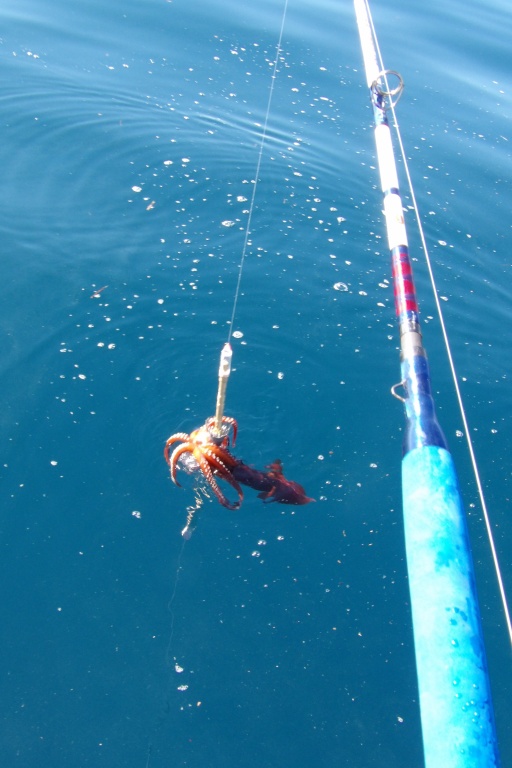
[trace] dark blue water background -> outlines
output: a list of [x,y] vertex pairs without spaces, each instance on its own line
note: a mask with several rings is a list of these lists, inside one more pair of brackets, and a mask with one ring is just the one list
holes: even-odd
[[[5,0],[0,15],[1,202],[0,361],[2,609],[0,751],[1,765],[29,768],[183,766],[328,766],[417,768],[422,758],[401,515],[400,467],[403,414],[388,388],[399,379],[398,345],[368,98],[351,2],[290,0],[238,307],[227,411],[239,421],[238,454],[257,467],[281,457],[288,476],[303,483],[316,503],[296,509],[262,504],[251,490],[237,514],[206,501],[189,543],[180,536],[193,491],[172,486],[161,454],[164,441],[173,431],[191,431],[213,412],[219,351],[227,336],[283,4],[267,1]],[[420,4],[375,1],[374,16],[386,65],[402,71],[407,87],[398,110],[506,582],[512,590],[510,323],[511,252],[510,7],[502,0]],[[481,514],[428,278],[411,213],[407,217],[439,415],[457,463],[469,519],[504,765],[512,764],[510,653]]]

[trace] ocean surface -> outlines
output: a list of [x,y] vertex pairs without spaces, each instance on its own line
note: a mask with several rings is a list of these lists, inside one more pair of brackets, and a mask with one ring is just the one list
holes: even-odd
[[[234,322],[233,363],[225,410],[239,422],[236,454],[259,469],[279,457],[289,478],[302,483],[315,502],[303,507],[265,505],[250,488],[236,513],[203,496],[190,541],[180,535],[195,497],[192,479],[179,472],[183,488],[173,486],[161,452],[169,434],[196,429],[214,412],[219,354],[228,335],[284,5],[281,0],[4,0],[0,12],[0,240],[1,628],[0,763],[7,768],[142,768],[421,767],[422,752],[401,510],[400,472],[404,412],[389,390],[400,378],[397,330],[369,103],[353,7],[349,0],[289,0]],[[405,90],[397,110],[506,585],[512,593],[511,461],[512,229],[510,3],[503,0],[374,1],[372,8],[384,62],[404,76]],[[473,473],[432,292],[405,181],[400,179],[438,413],[456,462],[470,528],[503,766],[512,765],[510,648]]]

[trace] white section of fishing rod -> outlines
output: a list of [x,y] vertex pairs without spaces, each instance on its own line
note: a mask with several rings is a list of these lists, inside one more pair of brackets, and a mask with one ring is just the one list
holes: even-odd
[[389,247],[391,251],[395,247],[408,245],[402,202],[398,190],[398,178],[390,130],[388,124],[379,124],[375,130],[375,136],[377,155],[382,191],[384,195],[384,209]]
[[[384,193],[384,208],[389,248],[392,249],[401,245],[407,247],[407,239],[401,199],[398,193],[399,184],[390,130],[388,124],[381,124],[375,127],[375,139],[382,192]],[[365,0],[355,0],[354,4],[361,43],[368,87],[372,89],[376,86],[378,79],[384,75],[377,59],[377,54],[374,42],[374,33],[371,25],[369,8]]]
[[393,188],[398,189],[399,185],[390,130],[388,125],[384,124],[380,124],[375,129],[375,137],[378,161],[382,190],[384,193],[388,190]]
[[[393,102],[390,100],[390,108],[393,118],[398,142],[417,223],[433,293],[454,387],[463,425],[487,534],[509,637],[509,641],[512,646],[512,622],[505,588],[491,524],[470,431],[447,330],[442,309],[418,206],[404,146]],[[369,36],[376,59],[377,75],[372,77],[371,81],[367,70],[367,76],[369,87],[376,81],[381,73],[386,83],[386,87],[389,91],[384,65],[369,6],[367,0],[354,0],[359,27],[359,16],[362,17],[365,39]],[[362,39],[361,27],[359,32]]]
[[405,223],[404,219],[402,202],[400,196],[395,193],[388,193],[384,199],[384,212],[386,220],[386,227],[388,238],[388,245],[390,250],[400,246],[407,246],[408,244]]
[[378,65],[376,50],[374,42],[374,37],[370,20],[370,15],[368,6],[366,0],[354,0],[355,11],[363,56],[368,87],[378,80],[380,69]]

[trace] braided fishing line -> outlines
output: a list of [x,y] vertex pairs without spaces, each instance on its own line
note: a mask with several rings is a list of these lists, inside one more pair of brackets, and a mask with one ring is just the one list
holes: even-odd
[[273,95],[280,55],[282,50],[282,40],[286,17],[288,4],[288,0],[285,0],[281,22],[280,30],[273,67],[265,116],[261,137],[251,198],[247,222],[241,256],[238,271],[237,281],[234,296],[232,311],[228,332],[227,343],[231,341],[235,317],[239,298],[242,276],[251,230],[251,226],[257,188],[262,160],[263,152],[267,136],[267,131],[271,108]]
[[[512,646],[512,623],[500,565],[495,543],[489,514],[486,502],[463,399],[443,313],[421,218],[399,125],[395,109],[396,101],[390,100],[390,109],[393,116],[394,126],[417,224],[421,243],[425,256],[425,260],[432,288],[434,300],[439,320],[452,378],[460,412],[473,471],[481,506],[504,613],[510,642]],[[365,0],[365,4],[377,53],[380,70],[386,85],[387,93],[393,93],[388,83],[385,69],[369,5]]]

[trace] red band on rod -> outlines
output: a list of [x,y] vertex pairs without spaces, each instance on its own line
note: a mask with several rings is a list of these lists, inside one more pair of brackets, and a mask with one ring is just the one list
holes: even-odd
[[418,307],[413,279],[412,270],[408,250],[406,246],[400,246],[392,250],[392,270],[394,285],[395,308],[397,316],[400,316],[406,312],[414,312],[418,313]]

